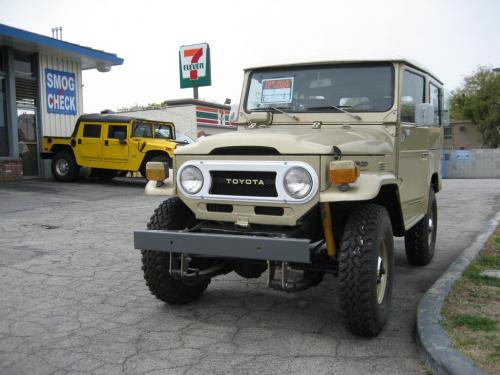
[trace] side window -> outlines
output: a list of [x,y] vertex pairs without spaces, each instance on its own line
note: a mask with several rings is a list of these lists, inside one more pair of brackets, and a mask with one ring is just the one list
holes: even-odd
[[415,123],[415,109],[417,105],[424,102],[424,79],[422,76],[412,73],[408,71],[404,71],[403,75],[403,79],[401,97],[401,121],[404,122]]
[[434,123],[437,124],[441,125],[441,100],[440,89],[436,86],[434,84],[430,83],[429,89],[430,95],[430,104],[432,104],[434,108]]
[[83,133],[83,137],[92,138],[100,138],[101,136],[101,125],[97,124],[84,124]]
[[111,139],[118,139],[122,138],[123,139],[127,139],[127,126],[121,125],[109,125],[108,128],[108,138]]
[[158,124],[156,125],[155,126],[155,138],[167,139],[171,139],[172,137],[171,127],[167,125],[162,125]]
[[133,137],[151,138],[153,137],[152,132],[152,128],[151,124],[143,123],[136,123],[133,128],[132,138]]

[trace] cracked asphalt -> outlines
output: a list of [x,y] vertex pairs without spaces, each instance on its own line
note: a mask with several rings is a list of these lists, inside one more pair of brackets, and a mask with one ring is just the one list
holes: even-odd
[[255,280],[245,280],[233,273],[213,279],[201,300],[182,306],[167,306],[150,295],[143,280],[139,252],[133,249],[132,231],[142,228],[162,198],[143,196],[144,180],[117,179],[107,183],[87,180],[66,184],[43,180],[29,180],[0,184],[0,374],[7,374],[274,374],[422,374],[425,370],[416,350],[414,333],[417,303],[425,292],[455,258],[473,239],[487,221],[500,207],[500,180],[445,180],[443,191],[437,195],[439,207],[439,224],[436,255],[431,265],[420,268],[410,266],[405,260],[403,240],[396,239],[396,271],[391,320],[378,338],[366,339],[356,337],[347,332],[340,322],[335,278],[327,276],[320,286],[301,292],[286,294],[265,287],[265,277]]

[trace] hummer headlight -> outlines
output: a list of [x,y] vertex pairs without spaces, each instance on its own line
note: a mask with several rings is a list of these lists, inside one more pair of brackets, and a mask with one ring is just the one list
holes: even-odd
[[305,169],[301,167],[294,167],[289,169],[285,175],[284,180],[284,186],[286,191],[290,196],[294,198],[299,199],[306,197],[310,192],[312,188],[313,184],[312,178],[309,172]]
[[198,167],[192,166],[188,166],[183,168],[181,172],[180,178],[180,182],[183,189],[189,194],[195,194],[199,192],[202,187],[204,182],[202,173]]

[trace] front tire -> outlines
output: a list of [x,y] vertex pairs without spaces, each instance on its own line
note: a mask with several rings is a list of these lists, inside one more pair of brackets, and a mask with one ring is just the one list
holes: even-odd
[[429,264],[433,258],[434,254],[437,231],[437,203],[434,191],[431,187],[429,194],[428,209],[426,215],[408,231],[405,234],[405,249],[408,262],[413,265],[422,266]]
[[[170,304],[184,304],[197,299],[202,295],[210,282],[210,278],[205,279],[195,283],[191,282],[188,284],[181,280],[173,278],[169,272],[170,262],[170,257],[169,253],[146,250],[142,250],[142,260],[144,276],[147,285],[151,293],[160,300]],[[178,230],[193,226],[195,222],[194,216],[179,198],[175,197],[163,202],[155,211],[146,227],[152,230]]]
[[60,151],[53,156],[51,167],[53,176],[57,181],[62,182],[70,182],[74,181],[78,177],[79,171],[79,167],[76,162],[73,154],[67,151]]
[[339,289],[340,303],[346,326],[353,333],[367,337],[377,336],[383,329],[388,319],[390,310],[394,269],[393,242],[393,235],[391,223],[387,212],[384,207],[374,204],[365,204],[355,208],[348,217],[343,236],[339,254]]

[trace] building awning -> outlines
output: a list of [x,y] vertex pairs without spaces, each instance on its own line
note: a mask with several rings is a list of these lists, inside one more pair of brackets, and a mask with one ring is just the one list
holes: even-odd
[[80,62],[83,70],[88,69],[95,69],[105,72],[110,70],[111,66],[122,65],[124,60],[115,54],[110,53],[98,50],[35,33],[2,24],[0,24],[0,46],[4,45],[12,47],[18,50],[30,53],[41,53],[54,56],[76,60]]

